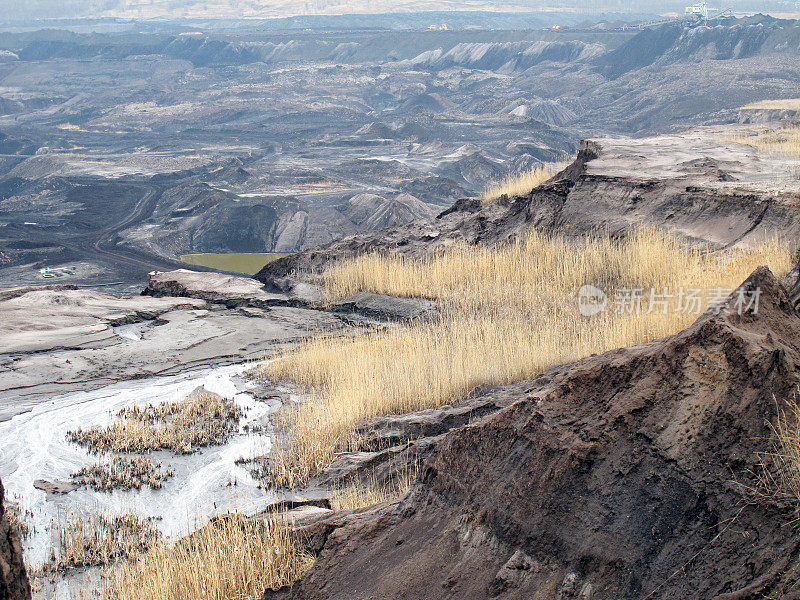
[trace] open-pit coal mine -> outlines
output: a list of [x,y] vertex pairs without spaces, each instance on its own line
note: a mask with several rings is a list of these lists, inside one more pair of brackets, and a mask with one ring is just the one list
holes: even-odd
[[728,7],[657,2],[476,3],[464,12],[450,2],[353,3],[213,0],[11,3],[0,4],[0,600],[375,600],[379,599],[684,600],[800,599],[800,14],[793,2],[734,2]]

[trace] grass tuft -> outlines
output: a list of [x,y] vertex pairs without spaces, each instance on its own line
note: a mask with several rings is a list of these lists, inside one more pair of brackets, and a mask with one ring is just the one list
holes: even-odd
[[482,199],[484,203],[489,203],[499,198],[504,195],[510,197],[525,195],[529,194],[532,190],[553,177],[565,165],[542,165],[521,173],[513,173],[506,176],[502,181],[489,185],[483,194]]
[[752,486],[744,486],[751,503],[758,504],[766,502],[790,507],[794,514],[793,524],[800,523],[800,404],[796,395],[783,405],[778,405],[776,422],[769,424],[773,434],[773,450],[760,455],[761,464],[755,475],[756,483]]
[[174,472],[172,469],[163,469],[160,462],[153,462],[149,459],[144,457],[127,458],[123,457],[115,457],[108,463],[101,463],[88,467],[84,467],[72,474],[72,479],[76,484],[88,486],[97,491],[110,491],[116,489],[130,490],[134,489],[138,490],[145,486],[155,489],[160,489],[164,481],[173,476]]
[[373,476],[367,483],[353,482],[335,489],[331,501],[331,509],[336,510],[356,510],[391,500],[404,496],[412,486],[418,472],[418,464],[410,469],[406,469],[397,474],[395,478],[386,483],[381,483]]
[[85,430],[81,428],[68,433],[68,440],[83,446],[93,453],[107,452],[124,453],[128,452],[143,453],[164,449],[183,454],[194,453],[199,447],[224,443],[237,428],[242,413],[235,401],[201,391],[190,395],[182,401],[122,409],[117,415],[117,419],[112,425],[105,427],[95,426]]
[[51,523],[51,533],[53,537],[53,551],[50,559],[44,567],[45,571],[64,571],[69,569],[109,565],[117,560],[136,556],[140,553],[146,551],[161,538],[161,534],[155,525],[152,518],[143,518],[131,513],[110,517],[105,515],[71,513],[60,516]]
[[238,515],[229,515],[217,519],[176,544],[159,543],[138,560],[127,562],[110,575],[103,600],[259,600],[267,589],[277,589],[294,582],[312,566],[314,558],[303,550],[290,530],[286,516],[278,515],[258,520]]

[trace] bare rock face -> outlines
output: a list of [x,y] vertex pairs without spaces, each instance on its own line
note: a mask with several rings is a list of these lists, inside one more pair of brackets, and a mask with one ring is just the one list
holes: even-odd
[[412,195],[403,193],[392,199],[387,199],[374,194],[362,193],[350,198],[342,210],[343,214],[361,231],[382,229],[388,227],[402,225],[420,219],[428,219],[435,216],[435,212],[431,207]]
[[167,272],[151,272],[148,276],[148,284],[142,295],[157,297],[187,297],[200,299],[212,303],[225,305],[229,307],[247,306],[264,307],[287,302],[287,298],[280,294],[272,294],[265,291],[258,281],[248,277],[214,273],[199,272],[186,269],[179,269]]
[[321,600],[384,598],[425,599],[441,598],[566,599],[606,600],[800,598],[796,583],[800,574],[800,533],[791,524],[796,506],[770,501],[757,501],[747,490],[762,467],[763,453],[773,450],[770,422],[775,422],[778,404],[791,397],[800,382],[800,320],[782,286],[765,267],[747,279],[742,290],[762,290],[758,314],[738,314],[733,297],[720,315],[710,310],[685,332],[652,343],[614,351],[554,369],[532,381],[479,391],[468,404],[514,395],[516,400],[441,436],[425,460],[415,488],[401,501],[319,520],[312,529],[319,556],[314,568],[291,589],[267,593],[264,597]]
[[0,600],[26,600],[31,598],[31,590],[22,557],[22,547],[18,533],[14,531],[9,522],[3,505],[4,497],[4,489],[0,481]]

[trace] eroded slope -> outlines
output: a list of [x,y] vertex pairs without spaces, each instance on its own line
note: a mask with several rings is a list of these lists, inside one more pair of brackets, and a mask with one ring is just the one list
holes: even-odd
[[618,350],[552,370],[532,382],[482,391],[468,403],[483,405],[493,396],[517,396],[509,406],[450,432],[435,443],[415,488],[403,500],[353,514],[323,519],[307,528],[320,553],[314,569],[291,590],[266,594],[265,598],[323,599],[401,598],[577,598],[590,599],[712,598],[722,600],[763,597],[797,598],[800,537],[791,522],[795,505],[754,500],[748,490],[772,446],[770,424],[783,400],[792,396],[800,379],[800,322],[785,291],[768,270],[759,268],[741,288],[746,292],[761,289],[759,313],[738,315],[734,295],[720,314],[710,310],[687,330],[672,337],[636,347]]

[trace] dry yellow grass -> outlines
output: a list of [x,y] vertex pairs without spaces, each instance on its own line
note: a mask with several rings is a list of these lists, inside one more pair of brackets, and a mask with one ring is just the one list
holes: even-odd
[[548,367],[604,351],[670,335],[688,326],[698,315],[674,310],[677,296],[666,313],[615,314],[612,310],[588,319],[578,313],[576,293],[587,282],[609,291],[631,288],[668,289],[678,296],[679,288],[736,288],[757,266],[768,265],[778,276],[790,270],[793,261],[786,245],[768,241],[758,248],[706,254],[660,232],[639,230],[624,241],[591,238],[576,242],[531,233],[526,240],[501,248],[457,246],[426,260],[411,260],[396,256],[366,256],[336,264],[323,276],[330,298],[347,297],[361,290],[398,296],[431,298],[442,302],[442,316],[433,322],[411,324],[344,338],[319,337],[262,365],[261,372],[266,379],[292,382],[312,391],[312,400],[294,407],[286,414],[284,435],[277,440],[271,460],[276,484],[295,487],[331,462],[335,452],[357,448],[356,426],[375,417],[436,407],[456,401],[482,383],[505,384],[536,376]]
[[128,513],[111,517],[106,515],[69,513],[58,517],[51,525],[51,533],[53,540],[52,556],[43,570],[58,571],[81,567],[108,565],[117,560],[135,556],[146,551],[160,539],[161,535],[151,519]]
[[741,144],[753,146],[761,152],[782,156],[800,157],[800,126],[791,126],[783,128],[765,131],[756,135],[746,136],[740,136],[730,139],[730,141]]
[[294,582],[313,564],[313,557],[302,550],[290,530],[284,517],[279,515],[261,520],[252,520],[239,515],[230,515],[218,519],[174,545],[160,543],[138,560],[123,565],[110,575],[104,594],[104,600],[259,600],[266,589],[276,589]]
[[525,195],[546,181],[552,178],[564,165],[542,165],[521,173],[512,173],[505,177],[502,181],[489,185],[483,194],[482,199],[484,203],[489,203],[499,198],[504,195],[511,197]]
[[85,447],[92,452],[132,452],[143,453],[161,449],[169,449],[177,453],[191,454],[199,447],[225,442],[230,434],[237,428],[241,413],[234,400],[222,398],[214,394],[196,393],[190,395],[183,401],[123,409],[118,413],[116,422],[107,427],[92,427],[85,430],[80,428],[67,434],[69,440]]
[[355,482],[335,489],[331,501],[331,509],[336,510],[354,510],[384,502],[404,496],[411,487],[417,475],[418,465],[414,465],[412,468],[404,469],[391,481],[387,483],[381,483],[373,476],[367,483]]
[[800,99],[782,99],[780,100],[768,100],[749,104],[743,107],[743,110],[800,110]]

